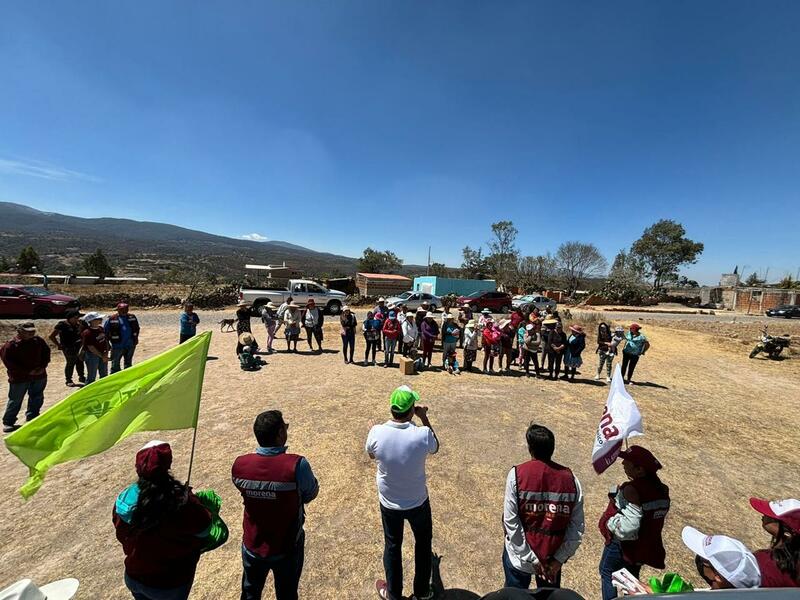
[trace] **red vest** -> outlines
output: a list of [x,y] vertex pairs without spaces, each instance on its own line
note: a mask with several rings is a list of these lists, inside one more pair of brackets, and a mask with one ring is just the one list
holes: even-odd
[[573,474],[570,469],[553,462],[531,460],[516,467],[517,499],[519,514],[525,531],[526,541],[541,562],[552,557],[561,545],[565,536],[577,498],[577,489]]
[[759,587],[766,588],[800,587],[800,581],[794,581],[788,574],[781,571],[773,558],[770,550],[765,549],[754,552],[761,574],[761,582]]
[[[663,545],[662,532],[666,515],[670,507],[669,491],[667,486],[663,484],[657,476],[632,480],[620,487],[618,494],[623,494],[624,485],[632,485],[638,493],[643,514],[637,540],[621,541],[624,560],[629,563],[639,565],[644,564],[660,569],[665,568],[665,549]],[[600,520],[599,525],[601,533],[609,544],[613,538],[606,525],[609,519],[618,512],[614,499],[611,499],[607,508]]]
[[296,480],[296,468],[302,456],[284,453],[271,456],[251,454],[241,456],[236,459],[232,468],[232,480],[242,495],[244,507],[243,528],[243,544],[252,553],[265,558],[285,554],[293,548],[299,532],[302,506]]

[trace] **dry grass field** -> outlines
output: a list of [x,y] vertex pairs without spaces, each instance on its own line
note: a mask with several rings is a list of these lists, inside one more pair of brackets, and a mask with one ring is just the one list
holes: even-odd
[[[326,325],[325,355],[264,355],[268,365],[258,373],[241,372],[234,355],[235,335],[214,332],[203,394],[192,485],[217,489],[223,497],[223,515],[232,530],[229,543],[201,559],[192,597],[199,599],[238,599],[240,575],[241,504],[229,477],[233,458],[254,448],[251,425],[258,411],[280,408],[290,424],[290,449],[307,456],[320,482],[320,496],[308,508],[305,572],[300,586],[302,599],[374,598],[374,580],[382,575],[382,538],[373,465],[362,449],[369,427],[388,418],[388,395],[394,387],[406,382],[421,393],[441,441],[441,452],[429,459],[428,476],[434,523],[434,550],[442,556],[442,576],[450,598],[472,598],[502,586],[502,500],[507,469],[526,458],[524,432],[531,419],[551,427],[557,436],[556,460],[572,467],[585,488],[587,525],[583,546],[564,568],[564,583],[591,600],[599,598],[598,562],[603,545],[596,523],[606,504],[606,490],[625,477],[619,464],[597,477],[589,464],[593,435],[608,389],[590,380],[596,367],[592,326],[579,383],[540,381],[517,376],[451,375],[433,371],[406,378],[397,370],[342,364],[337,330]],[[694,332],[690,320],[658,326],[648,320],[645,331],[654,346],[640,363],[631,392],[643,412],[646,436],[636,441],[652,449],[665,466],[662,474],[674,498],[665,533],[668,568],[696,579],[691,555],[680,542],[680,529],[686,524],[738,537],[755,550],[768,543],[757,514],[748,507],[748,496],[798,497],[800,480],[800,357],[777,362],[748,358],[752,326],[706,324]],[[2,517],[0,588],[26,575],[41,583],[68,575],[81,579],[80,599],[128,598],[122,582],[122,553],[110,521],[114,496],[135,477],[133,461],[136,450],[151,438],[166,439],[174,445],[176,475],[186,477],[192,431],[137,434],[105,454],[52,469],[41,492],[25,504],[16,491],[26,478],[26,469],[3,448],[0,458],[0,513]],[[177,312],[139,311],[144,328],[137,359],[154,355],[177,341]],[[44,408],[69,394],[61,379],[62,357],[55,353]],[[411,534],[408,529],[405,548],[407,591],[412,577]],[[214,329],[222,313],[206,312],[201,329]],[[795,323],[778,328],[800,333]],[[254,320],[259,343],[266,337]],[[4,399],[8,388],[3,377],[0,394]],[[10,324],[0,323],[4,340]],[[356,353],[363,352],[363,339],[358,339]]]

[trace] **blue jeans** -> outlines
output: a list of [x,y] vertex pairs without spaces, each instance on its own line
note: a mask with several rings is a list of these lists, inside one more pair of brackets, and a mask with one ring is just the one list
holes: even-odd
[[615,539],[610,544],[606,545],[602,555],[599,567],[599,571],[601,576],[602,596],[602,600],[610,600],[617,597],[617,593],[612,583],[612,573],[620,569],[625,568],[634,576],[638,578],[641,570],[641,565],[634,565],[626,562],[623,557],[621,543]]
[[385,338],[384,341],[385,346],[384,355],[384,364],[387,365],[393,364],[397,339]]
[[242,556],[243,568],[241,600],[261,600],[263,591],[269,572],[273,572],[276,600],[298,600],[298,587],[304,563],[304,545],[305,537],[303,533],[292,552],[278,557],[261,558],[252,554],[242,545]]
[[415,570],[413,584],[413,592],[419,598],[429,595],[432,570],[432,517],[429,498],[421,506],[406,510],[395,510],[380,506],[385,542],[383,560],[390,600],[402,600],[403,572],[402,550],[404,522],[408,521],[414,535],[415,543],[414,554]]
[[99,357],[87,351],[85,354],[86,372],[86,385],[90,384],[98,378],[98,373],[100,378],[106,377],[108,374],[108,363],[104,361]]
[[[521,571],[515,568],[510,562],[506,549],[504,547],[502,558],[502,564],[505,577],[504,587],[509,588],[529,589],[533,576],[532,574]],[[535,578],[537,588],[560,588],[561,576],[560,570],[554,582],[550,582],[538,576]]]
[[47,382],[46,377],[41,379],[27,382],[13,383],[9,383],[8,399],[7,406],[2,420],[3,425],[10,426],[15,424],[26,392],[28,395],[28,401],[26,413],[26,420],[29,421],[38,416],[44,399],[44,392]]
[[132,361],[135,350],[135,346],[131,345],[126,347],[118,346],[112,346],[111,355],[111,372],[112,374],[120,371],[120,363],[124,358],[124,368],[127,369],[132,365]]
[[183,586],[168,589],[156,588],[142,584],[131,578],[125,572],[124,579],[125,583],[135,600],[187,600],[193,583],[193,581]]

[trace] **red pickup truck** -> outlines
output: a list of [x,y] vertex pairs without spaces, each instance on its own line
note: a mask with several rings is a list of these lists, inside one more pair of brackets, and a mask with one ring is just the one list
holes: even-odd
[[473,310],[483,310],[485,307],[495,313],[505,313],[509,312],[512,306],[512,297],[507,293],[495,291],[479,291],[466,296],[460,296],[457,301],[460,304],[468,304]]
[[54,293],[42,287],[19,285],[0,285],[0,317],[24,317],[45,318],[62,316],[69,309],[79,309],[80,305],[77,299],[70,296]]

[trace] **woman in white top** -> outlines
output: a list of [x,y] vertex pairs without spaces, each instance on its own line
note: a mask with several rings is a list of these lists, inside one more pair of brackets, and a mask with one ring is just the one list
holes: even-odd
[[407,317],[402,324],[402,339],[403,343],[402,352],[402,356],[407,356],[409,348],[415,347],[419,334],[417,326],[414,319]]
[[300,332],[301,316],[300,307],[294,302],[290,302],[283,315],[283,321],[285,328],[285,332],[287,343],[287,351],[292,351],[297,352],[297,344]]

